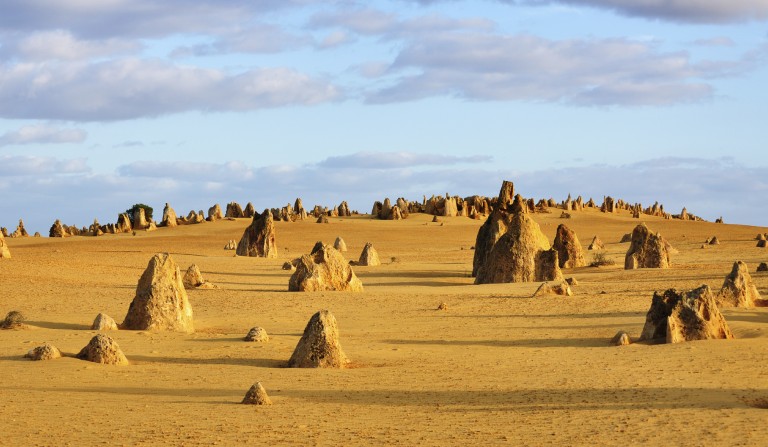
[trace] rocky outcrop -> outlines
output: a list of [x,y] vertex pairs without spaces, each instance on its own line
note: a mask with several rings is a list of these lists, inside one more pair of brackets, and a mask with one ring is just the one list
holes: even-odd
[[342,201],[337,208],[337,213],[339,217],[348,217],[352,215],[348,205],[346,201]]
[[558,252],[559,268],[575,268],[585,266],[586,262],[583,255],[583,249],[578,238],[574,232],[564,224],[560,224],[557,229],[555,238],[552,247]]
[[197,265],[196,264],[192,264],[185,273],[182,281],[185,289],[214,289],[218,287],[213,284],[209,282],[204,280],[202,275]]
[[256,213],[254,205],[250,202],[248,202],[243,210],[243,217],[246,218],[253,218]]
[[349,264],[337,250],[328,245],[313,248],[312,254],[302,256],[295,264],[296,268],[289,280],[289,291],[302,291],[306,292],[323,291],[345,291],[358,292],[363,290],[362,282],[357,277]]
[[662,293],[654,293],[651,306],[646,316],[646,320],[640,339],[642,341],[663,341],[667,343],[676,343],[693,340],[716,339],[730,339],[734,338],[723,316],[717,306],[715,299],[708,286],[704,285],[691,291],[679,292],[674,289],[669,289]]
[[16,229],[16,230],[9,236],[13,238],[24,237],[29,237],[29,235],[27,231],[24,226],[23,220],[21,218],[18,225]]
[[644,224],[640,224],[635,227],[632,233],[630,246],[625,257],[625,269],[652,268],[670,268],[669,244],[657,233],[653,233]]
[[516,213],[510,220],[506,231],[492,247],[485,263],[479,270],[475,280],[476,284],[562,280],[562,274],[559,269],[557,251],[550,249],[550,245],[548,240],[541,231],[539,226],[529,215],[522,213]]
[[533,297],[536,297],[548,295],[573,296],[573,293],[568,283],[564,282],[555,284],[553,285],[547,282],[543,282],[539,287],[533,295]]
[[222,211],[222,210],[219,204],[214,205],[208,209],[208,216],[206,220],[211,222],[223,219],[224,217]]
[[476,237],[472,276],[476,277],[481,268],[485,265],[489,254],[492,248],[507,230],[510,209],[514,200],[514,187],[512,182],[504,180],[502,184],[496,203],[495,207],[479,230]]
[[69,234],[59,219],[57,219],[51,227],[49,231],[49,237],[53,238],[55,237],[60,238],[69,237]]
[[150,224],[147,220],[144,207],[136,207],[133,214],[132,225],[134,229],[140,230],[144,230],[148,228]]
[[176,227],[178,223],[177,222],[177,216],[175,210],[166,202],[163,212],[162,220],[159,226],[168,227]]
[[50,360],[62,357],[62,355],[59,349],[52,345],[47,343],[43,343],[45,344],[38,346],[27,352],[24,357],[34,361]]
[[94,320],[91,326],[91,330],[118,330],[118,326],[113,318],[103,313],[99,313]]
[[244,214],[241,205],[234,201],[227,204],[225,217],[230,218],[243,218]]
[[268,395],[266,391],[260,382],[257,382],[249,389],[240,404],[257,405],[271,405],[272,402]]
[[158,253],[153,256],[138,283],[135,297],[131,303],[127,314],[121,326],[123,329],[190,332],[194,331],[192,309],[182,282],[182,276],[177,265],[168,253]]
[[334,243],[334,248],[340,252],[346,252],[347,250],[347,246],[344,240],[339,236],[340,237],[337,237]]
[[758,302],[762,299],[757,288],[753,282],[746,263],[738,261],[733,264],[731,273],[727,275],[721,289],[716,296],[717,303],[722,307],[740,307],[749,308],[754,307],[756,302]]
[[252,222],[245,230],[236,250],[236,255],[241,256],[258,257],[273,258],[277,257],[277,248],[275,240],[275,229],[273,217],[270,210],[266,209],[261,215],[254,216]]
[[131,233],[132,229],[131,221],[127,213],[122,213],[118,215],[118,220],[116,226],[116,231],[123,233]]
[[339,333],[336,318],[327,310],[321,310],[313,315],[309,321],[288,363],[288,367],[309,368],[343,368],[350,362],[339,344]]
[[377,266],[381,264],[378,254],[376,250],[370,242],[367,242],[362,251],[358,261],[356,265],[365,266]]
[[96,334],[90,341],[76,356],[76,358],[92,362],[110,365],[128,365],[129,362],[116,342],[109,336],[102,334]]
[[11,258],[11,254],[9,248],[5,239],[4,235],[0,232],[0,259],[9,259]]

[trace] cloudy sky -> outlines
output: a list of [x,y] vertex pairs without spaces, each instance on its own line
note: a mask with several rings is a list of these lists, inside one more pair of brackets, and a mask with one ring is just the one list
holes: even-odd
[[768,0],[455,0],[325,1],[303,0],[3,0],[0,22],[0,224],[12,230],[22,217],[30,230],[45,233],[55,218],[82,226],[97,218],[103,223],[116,221],[117,213],[140,201],[160,209],[168,200],[180,215],[228,201],[251,202],[259,209],[283,205],[300,195],[306,204],[334,205],[344,200],[363,213],[383,197],[419,199],[425,194],[496,195],[502,179],[511,179],[523,196],[564,198],[568,193],[601,199],[606,194],[645,204],[658,200],[674,213],[683,207],[712,221],[722,214],[727,222],[768,225],[768,209],[763,202],[768,190]]

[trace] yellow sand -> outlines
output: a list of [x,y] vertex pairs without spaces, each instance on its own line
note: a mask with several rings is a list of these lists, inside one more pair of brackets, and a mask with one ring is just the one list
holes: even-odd
[[[572,220],[559,219],[560,210],[534,216],[551,243],[558,223],[566,222],[584,242],[599,234],[615,266],[563,270],[579,280],[572,297],[530,297],[541,283],[472,286],[472,247],[480,222],[465,218],[444,218],[433,224],[431,216],[413,215],[404,221],[376,221],[367,217],[331,218],[329,224],[276,222],[278,259],[243,258],[223,249],[228,239],[239,239],[249,220],[225,221],[146,232],[98,237],[7,239],[14,258],[0,261],[0,318],[12,309],[22,311],[29,319],[27,330],[0,331],[0,444],[5,445],[309,445],[767,445],[768,401],[768,309],[725,309],[724,314],[737,340],[612,347],[608,342],[619,329],[638,337],[654,291],[672,287],[689,289],[706,283],[718,291],[735,260],[745,261],[763,298],[768,298],[768,273],[753,273],[759,262],[768,261],[768,250],[755,248],[754,236],[766,228],[642,218],[652,230],[661,232],[681,253],[673,256],[671,270],[622,270],[627,245],[617,242],[639,222],[626,212],[611,216],[592,210],[572,213]],[[70,358],[36,362],[21,358],[29,349],[48,341],[70,356],[82,349],[94,334],[88,327],[100,311],[121,322],[133,297],[136,283],[153,253],[168,250],[183,270],[195,262],[205,278],[221,289],[189,291],[196,333],[111,332],[132,364],[123,367],[94,364]],[[316,240],[332,243],[340,235],[348,245],[347,259],[356,259],[366,242],[374,242],[384,265],[354,268],[366,288],[362,293],[289,293],[283,262],[309,252]],[[339,321],[341,345],[354,364],[348,370],[289,369],[284,367],[312,313],[329,308]],[[261,381],[275,405],[260,408],[238,404],[252,384]],[[261,326],[271,335],[268,344],[241,341],[253,326]],[[701,249],[704,239],[716,235],[722,244]],[[436,310],[445,301],[448,310]]]

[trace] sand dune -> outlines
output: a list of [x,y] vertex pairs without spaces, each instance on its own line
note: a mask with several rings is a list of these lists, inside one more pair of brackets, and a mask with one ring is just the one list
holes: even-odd
[[[653,293],[669,288],[690,289],[705,283],[717,291],[736,260],[746,261],[759,292],[768,298],[768,272],[754,273],[758,263],[768,261],[767,250],[755,247],[754,236],[766,228],[642,217],[651,229],[660,232],[678,251],[669,270],[623,270],[628,243],[618,243],[638,222],[626,210],[612,216],[590,209],[573,213],[567,224],[585,244],[598,234],[615,266],[562,269],[565,276],[578,278],[573,297],[549,296],[530,298],[540,283],[472,285],[472,249],[481,220],[443,217],[435,224],[430,215],[414,214],[401,221],[381,221],[362,216],[330,219],[330,224],[276,222],[277,258],[241,258],[222,248],[229,239],[240,240],[249,218],[99,237],[6,239],[14,258],[0,261],[1,314],[17,309],[28,317],[26,329],[0,331],[2,445],[231,445],[247,443],[285,445],[766,445],[768,438],[762,426],[768,414],[768,308],[723,310],[736,339],[653,345],[609,346],[609,341],[619,329],[639,337]],[[105,366],[72,358],[97,333],[88,327],[100,311],[122,322],[148,259],[156,252],[169,252],[183,271],[193,262],[218,289],[188,291],[194,314],[195,333],[124,331],[110,332],[131,363],[127,366]],[[366,289],[359,293],[287,293],[290,272],[280,269],[284,262],[308,253],[318,239],[330,245],[340,235],[348,246],[347,259],[357,259],[366,242],[374,242],[383,265],[353,268]],[[320,309],[330,309],[338,320],[341,344],[352,363],[348,369],[294,369],[285,367],[309,317]],[[64,352],[65,358],[33,363],[22,355],[46,341]],[[262,382],[274,405],[263,407],[238,404],[254,382]],[[555,213],[532,215],[551,242],[562,219]],[[270,333],[268,343],[249,343],[241,340],[254,325]],[[721,245],[700,248],[707,238],[717,235]],[[588,264],[594,252],[584,251]],[[449,309],[436,310],[442,301]]]

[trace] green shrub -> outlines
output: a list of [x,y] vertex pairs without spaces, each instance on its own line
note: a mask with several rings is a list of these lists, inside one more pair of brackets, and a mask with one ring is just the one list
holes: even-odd
[[594,253],[592,262],[590,263],[590,267],[596,267],[610,265],[614,265],[615,263],[614,259],[607,258],[604,252],[597,252]]

